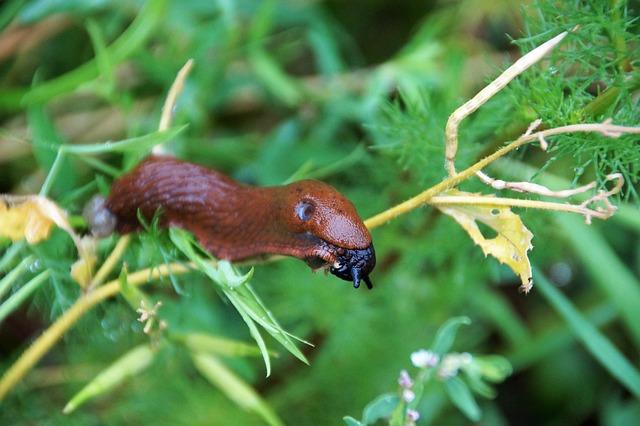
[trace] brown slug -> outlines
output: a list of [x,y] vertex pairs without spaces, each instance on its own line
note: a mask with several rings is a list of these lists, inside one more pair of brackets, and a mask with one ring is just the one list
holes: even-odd
[[105,202],[95,201],[87,207],[90,225],[95,232],[105,234],[111,227],[124,234],[141,229],[137,211],[147,220],[151,220],[156,212],[160,212],[159,225],[163,227],[180,227],[193,233],[203,247],[220,259],[236,261],[272,254],[280,254],[303,259],[311,268],[329,267],[331,273],[358,286],[361,279],[372,289],[369,275],[375,265],[375,253],[369,231],[364,225],[352,203],[331,186],[316,180],[304,180],[282,186],[258,187],[242,184],[214,170],[195,164],[163,156],[150,156],[130,172],[115,181]]

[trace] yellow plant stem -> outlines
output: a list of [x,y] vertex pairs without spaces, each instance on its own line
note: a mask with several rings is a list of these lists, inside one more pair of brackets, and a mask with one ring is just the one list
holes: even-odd
[[448,189],[453,188],[463,181],[474,175],[477,171],[481,170],[489,164],[526,143],[532,141],[528,138],[522,137],[479,161],[470,167],[455,175],[447,178],[435,185],[415,196],[364,221],[366,228],[373,229],[395,218],[427,203],[433,197]]
[[[115,279],[92,291],[83,295],[40,336],[19,358],[5,373],[0,380],[0,401],[24,376],[83,315],[100,302],[119,293],[120,289],[119,279]],[[132,273],[128,275],[128,280],[131,285],[142,285],[158,278],[168,275],[170,270],[172,274],[180,274],[188,272],[190,264],[175,263],[171,264],[165,264],[158,267],[148,268]]]
[[505,207],[503,206],[512,207],[531,208],[535,209],[555,211],[575,213],[583,215],[589,214],[598,218],[599,212],[592,210],[580,205],[567,204],[534,200],[506,198],[483,196],[434,196],[427,203],[431,205],[447,205],[449,206],[458,205],[488,206]]
[[120,238],[112,251],[103,263],[91,282],[89,289],[93,289],[103,283],[107,276],[112,271],[123,255],[131,239],[130,235],[125,235]]
[[605,123],[594,123],[590,124],[577,124],[558,127],[524,135],[481,160],[461,172],[447,178],[432,187],[405,201],[368,219],[363,223],[371,230],[397,217],[425,204],[433,197],[448,189],[453,188],[499,158],[527,143],[534,141],[561,134],[581,132],[586,133],[600,133],[612,137],[616,137],[625,133],[640,134],[640,127],[628,127]]

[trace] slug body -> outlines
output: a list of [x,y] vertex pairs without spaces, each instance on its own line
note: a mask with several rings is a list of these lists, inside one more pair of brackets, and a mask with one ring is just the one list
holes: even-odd
[[115,217],[117,230],[123,234],[141,229],[137,211],[149,222],[159,211],[159,225],[165,227],[180,227],[193,233],[203,247],[219,258],[236,261],[272,254],[288,255],[305,260],[312,268],[329,267],[332,274],[352,282],[357,288],[362,278],[370,289],[371,283],[368,277],[375,265],[375,254],[370,234],[351,203],[331,186],[315,180],[305,180],[282,186],[256,187],[239,183],[220,173],[202,166],[168,157],[152,156],[143,161],[133,170],[114,182],[105,206]]

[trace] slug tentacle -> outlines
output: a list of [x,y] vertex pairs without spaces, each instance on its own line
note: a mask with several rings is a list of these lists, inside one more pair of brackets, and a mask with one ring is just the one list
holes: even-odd
[[163,227],[180,227],[193,233],[200,243],[216,257],[233,261],[273,254],[281,254],[303,259],[313,268],[329,266],[331,273],[345,280],[352,281],[357,289],[362,278],[370,289],[369,274],[375,266],[375,254],[369,232],[358,215],[354,206],[334,188],[320,181],[304,180],[283,186],[257,187],[241,184],[214,170],[170,157],[152,156],[143,161],[133,170],[114,182],[108,199],[102,205],[115,219],[115,228],[123,234],[141,229],[137,212],[149,221],[160,211],[159,225]]

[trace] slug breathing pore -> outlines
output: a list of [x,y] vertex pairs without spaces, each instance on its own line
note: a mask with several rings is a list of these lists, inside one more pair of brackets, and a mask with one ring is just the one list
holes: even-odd
[[281,186],[257,187],[239,183],[212,169],[166,156],[149,156],[130,172],[115,181],[106,200],[92,200],[84,210],[93,233],[103,235],[113,228],[123,234],[142,229],[138,219],[138,210],[147,221],[160,211],[159,225],[163,227],[178,227],[192,232],[203,247],[220,259],[236,261],[276,254],[291,256],[302,259],[313,269],[328,267],[331,273],[344,280],[351,281],[357,289],[362,279],[370,289],[372,285],[369,275],[377,262],[370,234],[352,203],[331,186],[316,180],[304,180]]

